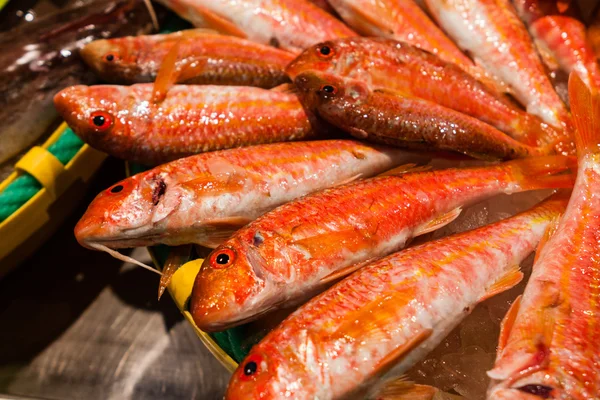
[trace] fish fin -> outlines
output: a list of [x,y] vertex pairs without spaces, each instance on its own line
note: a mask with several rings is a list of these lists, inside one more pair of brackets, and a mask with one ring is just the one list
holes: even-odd
[[155,31],[159,31],[160,28],[157,16],[154,8],[150,0],[143,0],[143,2],[150,16]]
[[405,98],[412,98],[416,99],[418,98],[410,94],[396,90],[395,90],[388,88],[378,88],[373,90],[373,93],[385,94],[386,95]]
[[178,31],[175,33],[186,38],[187,39],[193,39],[197,37],[197,36],[208,35],[213,35],[222,36],[224,35],[220,32],[213,29],[205,28],[191,28],[193,29],[188,29],[180,31]]
[[596,91],[592,92],[590,89],[576,73],[571,73],[569,80],[569,96],[574,123],[576,127],[575,134],[576,147],[579,154],[596,153],[600,153],[600,94]]
[[562,14],[566,12],[570,6],[571,0],[557,0],[556,2],[557,10]]
[[510,333],[518,314],[519,309],[522,296],[523,295],[519,295],[513,302],[510,307],[503,319],[500,326],[500,331],[497,352],[497,354],[501,354],[508,341],[509,336],[510,338]]
[[346,184],[351,183],[361,178],[364,175],[361,173],[359,173],[342,181],[338,183],[337,182],[337,186],[345,185]]
[[390,26],[386,25],[382,19],[368,13],[367,13],[357,5],[346,2],[345,6],[351,15],[350,19],[352,28],[358,33],[362,35],[379,36],[389,36],[394,34],[394,29]]
[[523,278],[523,274],[520,269],[520,265],[515,265],[509,269],[506,273],[497,280],[487,289],[485,294],[479,299],[479,302],[482,302],[517,285]]
[[456,219],[460,214],[463,208],[459,207],[455,209],[434,219],[434,220],[428,222],[423,225],[418,227],[415,231],[413,236],[419,236],[436,230],[450,223]]
[[152,102],[157,103],[162,102],[165,98],[169,90],[176,82],[178,78],[179,72],[177,68],[177,62],[179,58],[179,52],[183,38],[176,41],[163,60],[154,83]]
[[425,385],[419,385],[407,380],[406,376],[401,376],[398,378],[393,379],[383,384],[383,386],[378,391],[374,398],[377,400],[433,400],[435,395],[439,390],[433,387]]
[[558,228],[559,218],[553,218],[550,222],[538,244],[534,260],[534,265],[538,260],[542,250],[547,243],[549,239],[553,236],[557,229]]
[[377,176],[394,176],[409,173],[423,172],[431,170],[433,166],[426,165],[422,166],[418,166],[414,163],[411,163],[403,165],[394,168],[383,173]]
[[345,127],[344,130],[354,137],[358,139],[365,139],[369,136],[368,132],[362,129],[353,127]]
[[298,91],[296,86],[292,83],[284,83],[282,84],[277,86],[273,88],[270,90],[275,91],[290,94],[298,94]]
[[322,278],[319,281],[320,284],[328,284],[339,279],[351,274],[361,268],[367,264],[371,262],[371,260],[367,260],[369,261],[354,264],[341,269],[337,270]]
[[424,329],[396,349],[395,349],[381,360],[379,362],[374,368],[374,375],[383,375],[388,371],[410,352],[421,344],[433,334],[433,329]]
[[159,301],[170,282],[173,275],[179,268],[181,266],[189,260],[191,252],[192,245],[183,245],[171,248],[168,256],[163,268],[158,290],[158,299]]
[[310,254],[335,252],[339,247],[341,243],[345,243],[349,246],[353,246],[352,251],[358,251],[372,245],[372,241],[368,240],[368,235],[359,235],[356,229],[352,228],[334,232],[329,232],[295,240],[290,244],[301,247],[308,251]]
[[244,226],[251,222],[251,219],[243,217],[236,217],[232,216],[209,220],[202,224],[206,231],[208,238],[202,241],[202,245],[211,248],[216,248],[223,242],[228,239],[237,231]]
[[227,19],[215,13],[207,8],[202,6],[195,2],[194,7],[194,13],[201,16],[202,19],[205,26],[218,32],[228,35],[235,36],[243,38],[247,38],[246,33],[238,28],[234,23]]
[[575,180],[577,165],[576,157],[568,156],[552,155],[554,156],[542,156],[525,158],[507,162],[503,164],[512,170],[514,180],[519,184],[522,190],[529,190],[551,188],[571,188]]

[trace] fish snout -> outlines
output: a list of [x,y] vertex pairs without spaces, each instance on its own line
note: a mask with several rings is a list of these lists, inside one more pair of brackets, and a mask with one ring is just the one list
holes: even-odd
[[90,216],[84,215],[77,223],[74,229],[74,235],[79,244],[89,249],[93,249],[88,243],[94,242],[100,240],[105,234],[105,223],[104,219],[98,216]]
[[62,90],[54,96],[54,106],[59,114],[67,123],[72,129],[78,126],[84,118],[84,113],[81,104],[80,99],[86,95],[87,86],[81,85],[75,85]]
[[80,50],[80,55],[84,62],[98,75],[102,76],[105,69],[105,59],[106,55],[109,51],[110,47],[107,41],[103,39],[90,42]]

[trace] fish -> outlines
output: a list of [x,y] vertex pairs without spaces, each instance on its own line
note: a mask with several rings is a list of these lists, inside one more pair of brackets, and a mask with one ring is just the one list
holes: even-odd
[[[509,0],[425,0],[433,17],[462,50],[468,52],[478,64],[502,80],[510,87],[515,98],[526,107],[527,111],[541,118],[547,123],[564,130],[566,135],[571,136],[572,126],[569,113],[552,86],[527,30],[517,15],[515,10]],[[558,151],[567,154],[574,154],[574,147],[570,137],[565,136],[565,140],[557,145]]]
[[[37,19],[36,21],[3,33],[0,38],[0,45],[2,52],[0,59],[0,119],[2,123],[0,130],[0,164],[7,163],[40,140],[43,134],[48,131],[58,116],[53,106],[53,96],[66,86],[82,83],[93,83],[96,79],[93,73],[87,69],[79,56],[79,49],[90,41],[100,37],[110,37],[127,34],[148,33],[152,28],[152,21],[143,1],[120,0],[118,1],[99,1],[80,7],[72,7],[58,13]],[[164,13],[158,10],[161,19]]]
[[213,29],[223,33],[244,38],[258,43],[272,46],[296,53],[317,42],[340,37],[357,36],[357,34],[333,16],[309,1],[304,0],[160,0],[158,1],[197,27]]
[[326,121],[358,138],[411,149],[433,149],[443,151],[450,150],[481,159],[512,159],[553,153],[553,145],[542,147],[534,147],[523,144],[479,120],[429,101],[409,96],[400,95],[380,89],[371,92],[366,84],[358,80],[352,81],[329,74],[314,72],[305,72],[297,76],[294,81],[304,105]]
[[572,186],[573,178],[568,169],[573,168],[574,159],[564,156],[545,156],[517,160],[485,167],[408,172],[404,168],[388,171],[385,175],[322,191],[285,204],[263,215],[241,229],[218,247],[204,260],[194,283],[190,303],[190,313],[199,328],[209,332],[223,330],[257,318],[268,311],[299,303],[324,289],[328,285],[358,269],[361,263],[399,251],[414,237],[433,231],[449,223],[459,215],[461,208],[501,193],[512,193],[534,189]]
[[269,46],[261,45],[238,37],[228,36],[200,29],[194,29],[166,34],[146,35],[96,40],[86,45],[80,52],[82,58],[105,82],[116,84],[150,83],[155,81],[162,62],[174,45],[179,42],[179,51],[176,65],[177,73],[176,83],[246,86],[253,86],[265,88],[272,88],[290,81],[283,70],[294,58],[294,54]]
[[577,71],[587,85],[592,85],[596,88],[600,88],[600,70],[592,47],[587,38],[586,26],[577,17],[580,13],[575,3],[555,1],[525,0],[514,0],[514,5],[519,15],[528,28],[542,58],[547,66],[552,70],[561,70],[568,75],[573,71]]
[[148,166],[153,166],[197,153],[244,146],[285,141],[307,140],[319,137],[317,126],[318,122],[306,112],[295,94],[282,90],[268,90],[254,87],[203,85],[177,85],[170,87],[163,101],[153,102],[154,84],[136,84],[131,86],[105,85],[88,86],[78,85],[63,90],[55,96],[54,103],[59,113],[78,136],[92,147],[116,157]]
[[327,399],[358,398],[357,394],[376,391],[381,377],[401,375],[432,350],[482,301],[515,286],[524,277],[518,266],[536,247],[550,224],[561,216],[569,199],[569,193],[562,193],[516,216],[476,229],[418,245],[365,265],[361,269],[303,305],[254,347],[232,375],[225,398],[229,400],[246,399],[279,399],[285,396],[296,399]]
[[457,65],[474,76],[484,81],[494,87],[504,89],[504,84],[490,76],[485,71],[474,64],[472,60],[463,53],[437,26],[420,7],[414,0],[399,1],[395,0],[330,0],[331,4],[345,22],[356,31],[364,36],[383,37],[394,39],[414,46],[434,54],[443,60]]
[[575,72],[569,78],[569,96],[576,130],[575,137],[578,154],[578,169],[571,199],[563,216],[548,233],[534,264],[531,276],[522,296],[514,302],[502,322],[496,361],[488,375],[492,380],[487,399],[596,399],[600,390],[600,369],[598,357],[600,353],[600,328],[598,324],[600,287],[600,250],[599,246],[600,194],[600,96],[596,90],[592,91]]
[[176,246],[193,243],[211,248],[216,247],[238,229],[275,207],[310,193],[359,179],[373,176],[403,164],[428,161],[426,156],[350,140],[324,140],[316,141],[268,144],[199,154],[167,163],[132,176],[115,184],[97,195],[77,224],[74,231],[77,241],[84,247],[93,248],[97,243],[115,249],[162,244]]
[[478,119],[506,133],[515,139],[530,145],[542,146],[555,141],[562,136],[562,132],[547,124],[538,117],[527,113],[498,92],[478,81],[454,64],[443,61],[433,54],[394,40],[382,38],[362,38],[356,37],[323,42],[312,46],[299,55],[285,70],[292,80],[303,72],[313,70],[323,72],[366,82],[371,90],[382,89],[430,101]]

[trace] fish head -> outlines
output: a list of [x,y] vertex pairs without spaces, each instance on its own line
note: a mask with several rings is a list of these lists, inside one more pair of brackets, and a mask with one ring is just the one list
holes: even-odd
[[89,67],[100,77],[106,81],[114,83],[130,83],[132,78],[142,73],[138,67],[137,58],[133,52],[128,51],[127,47],[122,39],[118,40],[101,39],[90,42],[80,50],[80,56]]
[[190,302],[190,311],[198,328],[207,331],[218,331],[242,324],[280,307],[287,299],[288,291],[282,289],[280,284],[284,281],[288,283],[296,278],[294,265],[297,254],[287,246],[285,237],[271,231],[262,232],[250,226],[242,229],[214,250],[204,261],[195,281]]
[[348,104],[353,104],[365,101],[368,97],[370,92],[366,84],[357,80],[340,77],[332,74],[314,71],[307,71],[297,75],[294,81],[304,105],[309,109],[316,110],[329,103],[342,101]]
[[167,190],[167,184],[161,175],[150,172],[138,174],[117,183],[97,195],[77,224],[74,231],[75,236],[79,243],[85,247],[92,248],[98,244],[113,248],[144,246],[143,238],[157,233],[153,231],[157,220],[157,215],[166,213],[158,211],[165,207],[163,199]]
[[114,132],[129,132],[127,121],[124,114],[128,111],[121,109],[127,97],[127,89],[124,87],[108,85],[90,86],[78,85],[66,88],[55,95],[54,100],[55,107],[60,115],[79,137],[94,148],[104,149],[104,143],[115,137]]
[[218,331],[243,322],[246,310],[252,302],[253,297],[263,289],[264,282],[261,278],[262,261],[248,245],[242,244],[240,240],[234,237],[219,246],[205,259],[197,276],[194,285],[190,305],[190,310],[195,322],[200,329],[207,331]]
[[[275,399],[285,398],[300,399],[317,398],[314,392],[318,386],[318,378],[310,374],[310,370],[301,360],[301,351],[291,344],[281,349],[276,346],[276,342],[270,338],[255,346],[241,363],[231,377],[225,397],[226,400]],[[303,336],[299,332],[297,336]]]
[[358,38],[346,38],[344,39],[332,40],[319,43],[308,48],[302,53],[286,67],[286,73],[293,81],[301,73],[307,71],[314,71],[331,73],[336,75],[345,76],[349,76],[356,72],[359,65],[363,60],[356,48],[361,40]]

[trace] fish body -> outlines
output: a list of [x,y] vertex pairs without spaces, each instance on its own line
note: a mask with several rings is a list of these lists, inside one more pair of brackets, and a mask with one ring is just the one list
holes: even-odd
[[93,73],[87,69],[79,56],[79,51],[86,43],[97,38],[149,32],[152,28],[151,19],[142,1],[100,1],[81,7],[73,7],[2,34],[0,40],[2,55],[0,59],[0,119],[2,123],[0,130],[0,164],[14,157],[35,143],[47,130],[58,116],[52,104],[54,95],[66,86],[82,83],[93,83],[96,79]]
[[475,65],[430,19],[424,11],[412,0],[399,1],[395,0],[330,0],[330,3],[344,20],[356,31],[364,36],[386,37],[407,43],[432,53],[444,60],[455,64],[466,70],[473,69]]
[[[533,115],[526,113],[505,97],[475,79],[454,64],[445,62],[434,55],[406,44],[383,38],[361,38],[357,37],[335,40],[317,44],[307,49],[285,69],[292,80],[301,73],[312,70],[363,81],[373,90],[382,89],[430,101],[478,119],[506,133],[512,137],[527,144],[542,146],[557,139],[562,133]],[[327,49],[323,55],[323,47]]]
[[[527,30],[517,15],[515,10],[508,0],[427,0],[428,6],[434,17],[442,27],[455,41],[461,49],[472,54],[477,63],[504,81],[512,90],[515,97],[526,107],[527,111],[538,116],[553,126],[570,130],[570,117],[564,105],[555,91],[547,76],[541,61],[538,56]],[[573,146],[569,142],[562,145],[565,152],[573,152]]]
[[163,101],[153,102],[153,84],[138,84],[130,86],[117,86],[107,85],[70,87],[57,94],[55,98],[56,108],[75,133],[91,146],[119,158],[151,166],[197,153],[257,144],[307,139],[317,137],[307,114],[296,95],[282,91],[248,87],[240,87],[201,85],[176,85],[171,88]]
[[271,88],[289,81],[284,70],[295,56],[291,53],[236,37],[222,35],[201,30],[189,30],[167,34],[147,35],[97,40],[86,45],[81,52],[81,56],[92,69],[106,82],[117,84],[150,83],[155,81],[160,67],[165,57],[175,44],[179,42],[179,51],[176,66],[178,83],[191,84],[207,84],[262,87]]
[[[568,200],[568,195],[562,194],[516,216],[480,228],[416,246],[368,264],[352,275],[313,299],[296,311],[255,346],[233,374],[225,399],[280,399],[285,392],[293,399],[334,399],[347,398],[372,386],[385,374],[395,375],[402,374],[437,346],[480,301],[515,286],[523,277],[517,266],[534,250],[551,221],[560,217]],[[243,373],[250,361],[259,366],[252,375]]]
[[576,74],[572,74],[569,83],[569,94],[576,127],[576,136],[579,159],[578,173],[571,198],[563,217],[541,251],[533,267],[533,272],[522,297],[508,312],[503,322],[495,365],[488,374],[493,381],[488,393],[488,399],[597,399],[600,392],[600,327],[598,320],[600,313],[600,264],[600,225],[600,98],[595,90],[593,95]]
[[560,69],[569,74],[573,71],[578,72],[586,84],[600,87],[600,72],[593,49],[587,38],[586,26],[576,17],[578,11],[575,4],[566,4],[566,9],[559,9],[559,2],[553,1],[527,0],[516,0],[514,5],[521,18],[527,25],[542,58],[550,69]]
[[496,194],[517,192],[534,188],[572,185],[572,175],[549,176],[552,172],[564,170],[571,161],[562,155],[519,160],[488,167],[445,170],[382,176],[323,191],[283,205],[264,215],[240,230],[211,253],[205,260],[196,278],[190,304],[190,312],[199,328],[210,331],[221,330],[255,318],[265,312],[287,305],[295,304],[320,291],[328,284],[353,271],[364,261],[390,254],[403,248],[413,237],[436,229],[448,223],[458,215],[460,208]]
[[531,147],[517,141],[479,120],[423,99],[369,90],[366,84],[360,81],[350,81],[332,75],[315,72],[306,72],[297,76],[294,82],[300,93],[304,104],[329,123],[351,133],[354,137],[398,146],[416,149],[433,149],[443,151],[453,151],[484,159],[511,159],[544,154],[554,150],[550,147],[544,148]]
[[360,177],[369,177],[401,164],[418,160],[418,157],[396,149],[373,146],[350,140],[324,140],[324,141],[269,144],[200,154],[177,160],[134,175],[101,192],[91,204],[75,228],[75,237],[82,245],[99,244],[112,248],[134,247],[164,244],[175,246],[192,243],[214,248],[230,236],[234,231],[275,207],[309,193],[351,181]]
[[317,42],[342,37],[354,36],[357,34],[330,14],[307,0],[160,0],[160,2],[174,11],[180,16],[198,27],[205,27],[236,35],[261,44],[269,44],[293,52],[297,52]]

